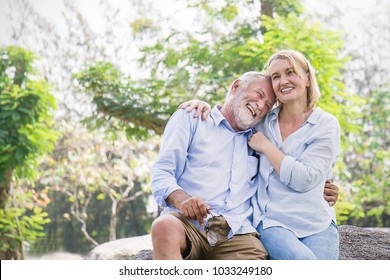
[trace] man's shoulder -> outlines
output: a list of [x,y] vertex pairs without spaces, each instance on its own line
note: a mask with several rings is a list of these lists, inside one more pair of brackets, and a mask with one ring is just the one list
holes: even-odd
[[194,118],[195,110],[189,112],[188,113],[186,109],[177,109],[172,115],[169,120],[165,129],[165,132],[180,129],[188,129],[191,133],[195,133],[197,131],[199,126],[203,126],[204,125],[208,122],[210,121],[209,118],[205,121],[201,120],[201,116],[195,117]]
[[186,109],[178,109],[172,114],[169,121],[172,122],[172,121],[176,122],[179,121],[188,122],[192,122],[198,118],[194,118],[194,115],[195,111],[189,112],[186,111]]

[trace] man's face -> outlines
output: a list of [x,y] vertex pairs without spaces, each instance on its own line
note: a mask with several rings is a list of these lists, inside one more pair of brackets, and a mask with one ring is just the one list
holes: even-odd
[[239,84],[232,100],[231,101],[231,106],[234,120],[236,125],[239,130],[244,130],[248,129],[252,127],[259,122],[272,107],[275,102],[275,98],[270,81],[264,78],[259,78],[248,85],[247,89],[242,89]]

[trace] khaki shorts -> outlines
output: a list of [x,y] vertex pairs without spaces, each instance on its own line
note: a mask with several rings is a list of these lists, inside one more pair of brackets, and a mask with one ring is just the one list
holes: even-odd
[[[190,260],[263,260],[268,259],[268,253],[259,239],[259,233],[252,233],[235,235],[230,239],[216,246],[210,246],[206,236],[206,232],[204,230],[200,231],[188,220],[177,213],[170,213],[181,221],[184,227],[187,239],[188,249],[183,255],[183,258]],[[230,230],[228,227],[226,234],[227,235]],[[224,221],[227,225],[225,218],[221,217]]]

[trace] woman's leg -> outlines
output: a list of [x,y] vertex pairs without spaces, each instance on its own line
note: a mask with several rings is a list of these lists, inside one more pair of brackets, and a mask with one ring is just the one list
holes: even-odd
[[303,238],[301,240],[315,255],[317,259],[322,260],[337,260],[339,257],[339,235],[338,230],[336,224],[332,221],[331,225],[324,231],[314,235]]
[[271,227],[266,229],[262,229],[262,224],[261,222],[257,229],[260,234],[260,239],[267,250],[269,254],[269,258],[272,260],[312,260],[316,259],[316,257],[311,250],[296,237],[294,233],[287,229],[282,227]]

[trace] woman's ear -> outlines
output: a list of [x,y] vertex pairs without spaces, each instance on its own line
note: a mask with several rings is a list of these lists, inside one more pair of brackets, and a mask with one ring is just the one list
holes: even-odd
[[306,87],[310,87],[311,83],[310,85],[310,74],[309,71],[306,75]]

